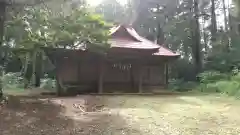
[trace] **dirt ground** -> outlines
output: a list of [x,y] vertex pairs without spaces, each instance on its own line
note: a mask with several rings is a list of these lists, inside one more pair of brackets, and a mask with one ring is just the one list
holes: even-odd
[[10,97],[9,102],[7,105],[0,107],[0,131],[1,135],[201,135],[240,135],[240,101],[222,96],[210,95],[188,96],[184,95],[146,96],[123,95],[121,96],[83,96],[63,98],[44,98]]

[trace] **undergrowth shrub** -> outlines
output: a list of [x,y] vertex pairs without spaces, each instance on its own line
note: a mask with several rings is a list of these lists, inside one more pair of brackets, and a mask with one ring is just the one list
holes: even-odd
[[219,92],[222,93],[232,96],[235,96],[238,92],[240,89],[240,82],[234,81],[218,81],[217,83],[216,81],[216,86]]
[[213,92],[226,94],[230,96],[240,97],[240,73],[235,73],[235,72],[231,74],[216,72],[218,71],[208,71],[199,75],[200,83],[199,87],[197,88],[202,92]]
[[227,80],[231,77],[227,74],[221,73],[218,71],[208,71],[204,72],[200,74],[199,74],[198,78],[199,76],[200,83],[206,84],[211,83],[212,83],[223,80]]
[[196,90],[201,92],[210,93],[222,93],[230,96],[234,96],[240,98],[240,73],[239,73],[235,71],[232,73],[223,73],[216,71],[207,71],[202,73],[198,76],[199,78],[199,83],[193,82],[184,81],[183,79],[179,79],[171,80],[169,83],[169,87],[171,90],[183,92],[183,91],[187,91]]
[[5,74],[2,78],[3,88],[8,89],[20,88],[24,88],[24,80],[21,76],[20,73],[9,73]]
[[48,78],[47,79],[43,79],[41,80],[41,84],[40,88],[48,90],[55,90],[56,82],[55,80]]
[[193,90],[198,84],[198,83],[190,81],[185,81],[182,79],[174,79],[169,81],[169,85],[168,88],[175,91],[181,91],[179,92],[189,91]]
[[196,89],[197,91],[210,93],[214,93],[219,92],[217,88],[216,83],[210,83],[206,84],[200,83],[200,84]]
[[[19,90],[24,89],[24,78],[22,77],[20,73],[7,73],[6,75],[5,73],[3,77],[2,75],[2,78],[0,78],[1,80],[2,79],[2,83],[0,85],[2,84],[3,88],[9,90]],[[41,84],[40,88],[48,90],[55,90],[56,82],[56,81],[50,78],[43,78],[45,79],[41,79]]]
[[239,82],[240,82],[240,73],[236,73],[238,74],[232,76],[231,79],[232,80]]

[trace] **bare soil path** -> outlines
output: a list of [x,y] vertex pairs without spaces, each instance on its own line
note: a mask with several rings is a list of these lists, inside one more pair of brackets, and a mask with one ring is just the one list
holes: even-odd
[[1,135],[201,135],[240,135],[240,101],[222,96],[214,95],[198,95],[186,96],[182,95],[156,96],[129,96],[123,95],[125,96],[83,96],[63,98],[40,98],[10,97],[9,103],[7,105],[0,107],[0,131]]

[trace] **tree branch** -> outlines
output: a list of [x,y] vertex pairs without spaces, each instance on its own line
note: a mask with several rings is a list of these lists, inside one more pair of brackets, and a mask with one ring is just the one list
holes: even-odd
[[48,2],[53,1],[51,0],[0,0],[0,4],[3,3],[4,3],[8,6],[12,6],[10,7],[15,6],[34,6]]

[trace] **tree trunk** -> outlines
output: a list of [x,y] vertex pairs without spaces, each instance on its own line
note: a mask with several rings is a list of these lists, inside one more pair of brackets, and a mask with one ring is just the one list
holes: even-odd
[[159,22],[158,27],[157,31],[158,29],[157,34],[157,44],[162,45],[164,44],[164,34],[162,29],[161,26],[160,22]]
[[222,0],[223,6],[224,22],[225,26],[225,30],[227,33],[228,29],[228,24],[227,15],[226,2],[225,0]]
[[2,79],[3,73],[1,65],[0,68],[0,103],[2,99],[3,101],[3,77]]
[[[3,1],[1,1],[0,4],[0,48],[2,47],[3,43],[4,29],[5,18],[6,10],[6,3]],[[2,81],[1,79],[0,82],[0,99],[3,98],[3,90],[2,85]],[[2,79],[2,72],[1,70],[0,77]],[[3,65],[0,65],[0,69],[1,67]]]
[[224,19],[225,30],[226,34],[225,33],[227,42],[225,43],[227,43],[226,46],[226,50],[229,50],[230,45],[230,41],[229,43],[230,39],[229,33],[230,35],[229,30],[229,28],[227,14],[226,1],[224,0],[222,0],[223,9]]
[[233,17],[229,11],[228,16],[229,24],[228,22],[229,30],[229,37],[230,43],[229,41],[229,46],[232,46],[236,43],[234,43],[237,36],[237,31],[234,26],[234,21]]
[[215,5],[215,0],[211,0],[211,5],[212,3],[211,10],[211,32],[212,38],[211,39],[213,44],[216,40],[217,28],[216,14],[215,11],[216,10]]
[[206,21],[204,17],[203,20],[203,26],[202,26],[203,28],[202,32],[203,30],[203,37],[204,43],[205,53],[209,52],[208,51],[207,37],[207,35],[204,28],[206,23]]
[[2,47],[4,32],[4,24],[5,20],[6,8],[6,3],[4,2],[0,2],[0,44]]
[[200,34],[200,30],[199,15],[199,7],[198,0],[194,0],[194,14],[195,18],[194,16],[193,27],[193,39],[192,37],[193,41],[193,47],[192,49],[194,62],[195,64],[195,73],[196,75],[201,72],[202,68],[202,54],[201,56],[202,50],[200,49],[202,49],[200,40],[201,40]]
[[[164,35],[163,30],[161,26],[160,20],[158,19],[157,18],[158,23],[157,21],[157,44],[162,45],[164,44]],[[160,14],[160,4],[157,4],[157,14]]]

